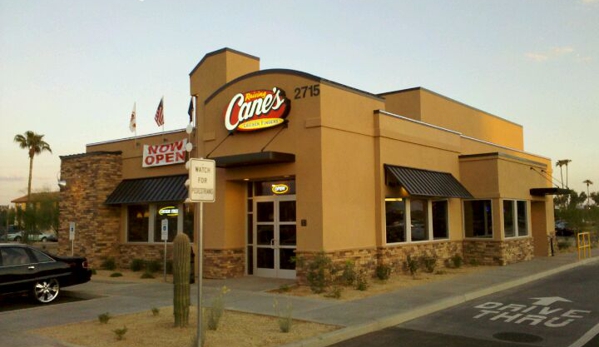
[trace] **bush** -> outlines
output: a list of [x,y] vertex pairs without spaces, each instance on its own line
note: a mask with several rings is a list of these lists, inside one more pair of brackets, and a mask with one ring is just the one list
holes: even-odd
[[326,294],[325,295],[326,297],[338,299],[341,298],[341,294],[343,289],[343,287],[335,285],[331,287],[331,290]]
[[410,255],[408,255],[407,258],[406,262],[406,266],[412,276],[416,276],[415,275],[419,267],[419,263],[418,262],[416,259],[412,259]]
[[116,264],[116,260],[113,258],[105,258],[102,263],[101,266],[101,268],[106,270],[113,271],[117,268]]
[[126,326],[125,326],[122,328],[113,330],[116,336],[116,339],[119,341],[124,339],[124,336],[128,330]]
[[112,317],[112,316],[107,312],[99,315],[98,314],[98,319],[101,324],[107,324],[108,322]]
[[130,268],[132,271],[137,272],[143,270],[145,266],[145,261],[142,259],[134,259],[131,261]]
[[435,256],[422,256],[421,259],[422,264],[428,273],[434,273],[437,261],[437,257]]
[[463,258],[458,254],[457,254],[453,256],[452,255],[451,260],[452,264],[454,268],[459,268],[462,266],[463,262]]
[[284,333],[288,333],[291,329],[292,323],[292,312],[293,308],[292,303],[288,302],[284,312],[281,314],[277,300],[275,298],[273,306],[276,314],[278,318],[278,322],[280,331]]
[[207,326],[209,330],[217,330],[220,320],[224,312],[224,295],[230,290],[225,286],[223,286],[220,293],[212,300],[212,306],[206,309],[207,319]]
[[155,307],[154,306],[151,310],[153,316],[158,316],[160,312],[161,311],[157,308]]
[[159,260],[151,260],[146,262],[146,271],[147,271],[151,273],[160,272],[158,271],[162,270],[162,262]]
[[111,277],[122,277],[123,275],[122,273],[118,272],[113,272],[115,273],[111,273],[110,276]]
[[315,257],[308,265],[307,274],[307,280],[313,293],[319,294],[324,292],[327,287],[331,285],[331,278],[332,262],[330,258],[326,256],[324,252],[319,252]]
[[146,270],[141,276],[140,278],[145,279],[152,279],[156,277],[150,272]]
[[341,276],[340,279],[341,284],[348,286],[352,286],[355,282],[357,276],[354,263],[350,260],[347,260],[344,265],[343,271]]
[[390,265],[383,264],[379,264],[376,268],[375,273],[376,271],[376,276],[379,280],[384,281],[388,280],[390,278],[391,272],[392,270]]
[[360,271],[356,279],[356,289],[360,291],[364,291],[367,290],[368,286],[368,282],[367,277],[365,271]]

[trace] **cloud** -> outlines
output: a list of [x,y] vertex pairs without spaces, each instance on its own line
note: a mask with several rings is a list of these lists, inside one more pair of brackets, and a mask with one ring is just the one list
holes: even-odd
[[582,0],[582,3],[585,4],[599,3],[599,0]]
[[[572,54],[576,50],[569,46],[565,46],[561,47],[554,47],[548,50],[541,52],[529,52],[525,53],[525,57],[529,60],[536,62],[543,62],[549,60],[558,59],[558,58]],[[592,0],[595,1],[599,1],[599,0]]]

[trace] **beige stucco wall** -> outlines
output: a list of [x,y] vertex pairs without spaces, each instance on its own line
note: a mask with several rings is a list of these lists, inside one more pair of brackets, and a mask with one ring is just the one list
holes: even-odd
[[523,131],[522,126],[430,91],[424,88],[415,88],[408,90],[382,94],[386,100],[386,111],[442,127],[460,132],[464,135],[519,150],[523,150]]

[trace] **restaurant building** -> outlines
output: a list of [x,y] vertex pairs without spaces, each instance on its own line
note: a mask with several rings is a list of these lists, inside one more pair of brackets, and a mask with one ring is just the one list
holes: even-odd
[[[248,275],[302,279],[306,271],[295,260],[297,256],[308,260],[322,252],[339,264],[351,259],[358,269],[373,274],[378,264],[402,265],[408,257],[435,256],[440,263],[458,255],[468,262],[501,266],[551,254],[554,224],[551,180],[552,166],[549,158],[525,152],[522,126],[421,87],[373,94],[299,71],[282,69],[260,70],[259,58],[227,48],[207,54],[190,73],[190,94],[196,98],[194,129],[189,134],[184,130],[86,145],[86,153],[62,157],[61,178],[68,183],[61,191],[61,235],[68,234],[69,222],[76,222],[75,251],[86,255],[95,267],[106,257],[114,257],[120,266],[127,267],[133,258],[162,259],[161,220],[168,219],[169,240],[182,231],[193,239],[199,220],[187,198],[185,162],[191,157],[213,159],[216,163],[216,202],[204,204],[204,277],[227,278]],[[64,252],[71,246],[67,239],[59,240]]]

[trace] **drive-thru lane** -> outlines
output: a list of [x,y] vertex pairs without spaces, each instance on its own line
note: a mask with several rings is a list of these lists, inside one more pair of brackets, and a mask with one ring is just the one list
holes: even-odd
[[576,347],[597,346],[599,330],[599,263],[592,263],[535,282],[481,298],[390,328],[338,344],[338,346],[516,346],[522,345],[533,346],[560,347],[569,346]]

